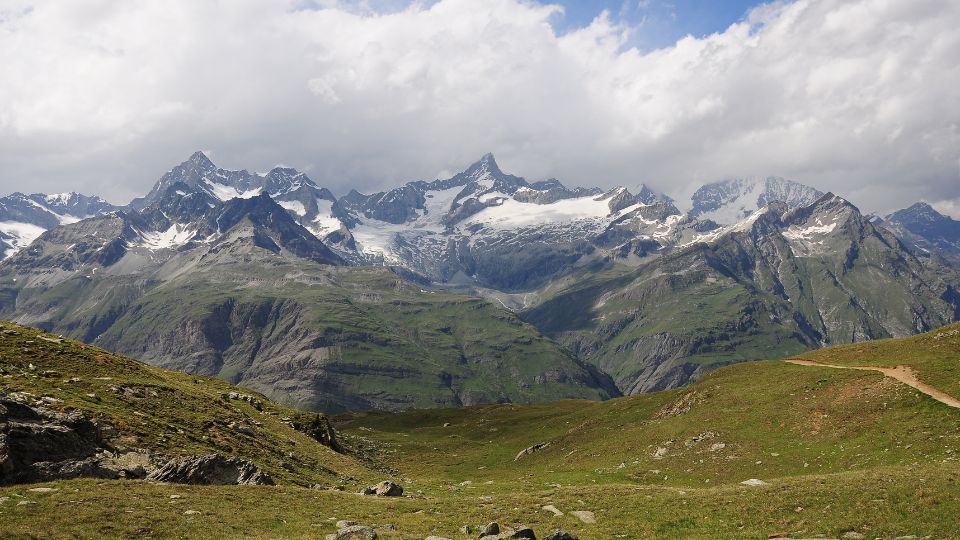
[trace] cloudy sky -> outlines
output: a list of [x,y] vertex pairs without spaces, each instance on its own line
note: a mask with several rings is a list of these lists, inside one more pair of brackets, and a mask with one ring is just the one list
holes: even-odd
[[258,1],[0,0],[0,193],[79,190],[122,203],[148,190],[159,175],[201,148],[221,167],[266,170],[279,163],[300,168],[338,194],[354,188],[369,192],[404,181],[447,176],[492,150],[503,168],[532,180],[555,176],[569,185],[634,186],[643,182],[683,200],[701,183],[729,177],[776,174],[839,193],[869,211],[885,212],[923,198],[960,219],[960,3],[955,0],[801,0],[761,5],[745,1],[645,0],[542,3],[527,0],[351,1],[320,0]]

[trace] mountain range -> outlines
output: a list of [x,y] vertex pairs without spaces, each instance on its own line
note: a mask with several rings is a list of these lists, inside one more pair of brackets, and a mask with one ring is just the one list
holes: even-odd
[[368,195],[353,191],[339,198],[297,170],[280,166],[264,174],[221,169],[199,151],[160,177],[149,193],[120,208],[86,195],[11,195],[0,200],[0,315],[178,370],[217,376],[262,392],[283,403],[319,410],[399,409],[495,402],[532,402],[563,398],[597,399],[683,385],[720,365],[751,359],[777,357],[827,345],[914,334],[960,319],[959,223],[920,203],[882,219],[870,219],[841,197],[781,178],[732,179],[706,185],[693,194],[690,212],[681,212],[670,197],[646,188],[569,188],[556,179],[534,182],[502,172],[491,153],[449,179],[410,182],[394,189]]

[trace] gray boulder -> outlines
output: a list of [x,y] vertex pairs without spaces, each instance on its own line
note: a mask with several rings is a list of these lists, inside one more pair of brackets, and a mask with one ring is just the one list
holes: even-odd
[[188,484],[226,485],[274,485],[273,479],[251,462],[237,457],[228,457],[218,454],[208,454],[199,456],[185,456],[172,459],[159,469],[147,477],[147,479],[164,482]]
[[374,487],[374,494],[378,496],[384,496],[389,497],[402,496],[403,492],[403,488],[399,485],[391,481],[382,481]]
[[331,537],[335,540],[378,540],[378,536],[375,530],[370,527],[359,525],[352,526],[341,529]]
[[576,535],[562,530],[558,530],[546,536],[543,540],[579,540],[579,537]]
[[497,535],[500,533],[501,529],[497,522],[492,522],[483,527],[480,533],[480,537],[487,536]]
[[525,456],[538,452],[550,446],[550,442],[540,443],[531,446],[522,450],[515,456],[514,461],[518,460]]

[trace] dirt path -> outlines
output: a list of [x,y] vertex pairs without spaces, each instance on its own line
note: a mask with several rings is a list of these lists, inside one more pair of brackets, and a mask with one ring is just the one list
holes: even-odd
[[784,360],[789,363],[804,366],[875,371],[882,373],[886,376],[893,378],[905,384],[914,388],[940,402],[952,407],[960,408],[960,400],[934,387],[919,381],[911,368],[903,365],[892,368],[888,367],[856,366],[845,366],[819,363],[807,360]]

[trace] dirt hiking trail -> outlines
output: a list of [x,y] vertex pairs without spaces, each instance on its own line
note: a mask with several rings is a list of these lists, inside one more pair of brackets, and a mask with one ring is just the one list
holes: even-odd
[[792,359],[784,361],[792,364],[804,366],[872,371],[876,371],[910,386],[940,402],[952,407],[960,408],[960,400],[953,396],[918,380],[912,369],[908,366],[886,367],[860,366],[847,366],[819,363],[807,360]]

